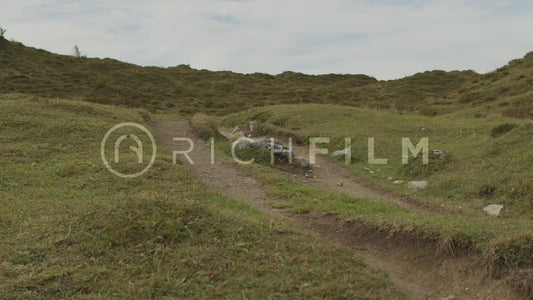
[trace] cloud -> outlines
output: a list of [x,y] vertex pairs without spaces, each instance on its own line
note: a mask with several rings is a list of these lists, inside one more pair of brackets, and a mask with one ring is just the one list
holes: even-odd
[[63,0],[35,1],[15,1],[4,4],[0,13],[1,26],[8,29],[8,36],[29,45],[68,55],[76,43],[87,56],[110,57],[142,65],[171,66],[184,63],[197,68],[243,72],[263,72],[275,74],[288,70],[314,74],[327,73],[364,73],[383,79],[397,78],[430,69],[473,69],[479,72],[490,71],[533,50],[533,27],[532,4],[527,1],[467,1],[455,0],[447,1],[337,0],[331,1],[231,0],[169,1],[69,1]]

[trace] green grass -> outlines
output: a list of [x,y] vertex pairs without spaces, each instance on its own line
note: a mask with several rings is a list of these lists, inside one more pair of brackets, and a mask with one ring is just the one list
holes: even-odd
[[[299,105],[260,108],[235,114],[219,120],[219,124],[229,127],[251,120],[258,120],[272,126],[282,120],[285,127],[279,130],[292,129],[294,135],[301,137],[331,137],[330,152],[344,148],[344,137],[352,137],[354,163],[348,167],[358,174],[377,184],[392,188],[435,205],[444,206],[453,210],[456,214],[422,213],[398,207],[391,204],[327,191],[297,182],[287,176],[280,176],[279,167],[273,168],[256,163],[243,169],[270,187],[269,195],[287,200],[274,206],[280,209],[286,209],[296,213],[316,212],[336,215],[345,221],[356,221],[378,230],[383,230],[393,233],[409,233],[434,244],[437,249],[454,251],[460,249],[478,252],[485,257],[487,265],[495,270],[506,270],[510,268],[531,268],[533,264],[533,225],[530,211],[519,210],[531,204],[529,196],[511,198],[500,191],[503,187],[485,178],[508,178],[507,184],[514,186],[527,184],[528,164],[532,156],[532,145],[531,134],[505,132],[495,138],[491,134],[494,124],[502,124],[502,118],[478,119],[466,119],[462,116],[452,116],[433,118],[409,115],[403,116],[391,113],[328,105]],[[431,149],[436,148],[443,149],[449,154],[445,161],[430,156],[429,165],[424,165],[419,158],[412,160],[406,166],[401,163],[401,136],[411,137],[416,142],[421,136],[429,136]],[[506,165],[510,168],[476,170],[476,165],[467,163],[471,159],[481,159],[487,152],[470,152],[479,142],[480,146],[502,138],[501,144],[511,143],[516,149],[509,148],[499,156],[492,155],[491,164]],[[427,179],[430,186],[428,190],[416,192],[408,191],[405,185],[398,187],[385,178],[390,174],[396,174],[404,179]],[[377,157],[389,157],[389,164],[376,166],[366,164],[366,140],[367,136],[375,136],[380,145]],[[488,217],[481,209],[488,203],[505,203],[506,209],[500,218]],[[533,130],[529,121],[518,122],[515,130]],[[459,183],[466,180],[479,186],[468,189]],[[377,174],[371,174],[363,168],[372,168]],[[450,192],[468,196],[450,197]],[[355,144],[358,140],[364,141],[363,145]],[[439,142],[435,146],[433,139]],[[477,173],[478,177],[471,177]]]
[[[310,137],[330,137],[330,143],[319,146],[329,148],[330,153],[344,148],[344,137],[350,137],[352,142],[352,164],[348,166],[354,172],[380,185],[398,190],[437,205],[443,205],[456,210],[475,215],[483,215],[482,208],[489,203],[501,203],[505,205],[504,218],[520,218],[531,219],[533,215],[533,179],[530,175],[533,167],[533,124],[529,121],[513,120],[514,126],[496,137],[492,136],[493,129],[510,122],[505,118],[498,117],[482,118],[468,118],[460,112],[443,116],[431,117],[412,115],[399,115],[393,113],[330,105],[310,105],[287,105],[253,109],[231,115],[221,120],[221,125],[230,128],[251,119],[266,123],[273,127],[280,127],[273,124],[282,124],[281,130],[290,132],[300,140],[306,141]],[[429,141],[429,150],[440,149],[448,153],[447,160],[430,159],[428,165],[423,165],[420,160],[411,160],[407,166],[402,164],[402,137],[408,137],[414,145],[426,136]],[[427,190],[416,192],[409,191],[405,186],[393,185],[391,181],[385,179],[390,176],[406,180],[426,180],[430,183]],[[387,158],[387,165],[368,165],[368,137],[375,137],[375,158]],[[493,187],[490,194],[485,193],[487,186]],[[376,173],[372,175],[363,168],[369,168]]]
[[[352,164],[347,167],[357,174],[377,184],[407,194],[436,206],[443,206],[458,213],[446,215],[414,212],[385,203],[325,191],[301,184],[280,176],[270,168],[257,165],[251,167],[260,169],[249,173],[271,186],[270,195],[286,198],[288,202],[278,206],[299,213],[314,211],[325,213],[333,213],[346,220],[358,220],[382,230],[394,232],[409,232],[435,242],[441,248],[452,248],[472,249],[485,255],[488,265],[498,268],[505,267],[533,267],[533,193],[533,180],[530,175],[533,164],[533,124],[529,121],[514,120],[511,127],[508,119],[495,116],[488,118],[468,118],[461,112],[444,116],[430,117],[411,115],[400,115],[388,112],[330,105],[282,105],[249,110],[234,114],[219,120],[219,124],[228,128],[252,120],[263,122],[276,129],[276,123],[300,139],[306,140],[310,137],[330,137],[331,142],[320,146],[329,148],[330,153],[344,148],[344,137],[350,137],[352,141]],[[445,161],[430,157],[429,164],[424,165],[420,158],[410,159],[407,165],[402,164],[401,137],[409,137],[414,145],[423,137],[429,137],[429,150],[440,149],[449,153]],[[415,192],[408,190],[406,185],[393,185],[388,176],[408,180],[428,180],[429,189]],[[387,165],[369,165],[367,158],[368,148],[367,137],[375,137],[376,157],[389,159]],[[503,203],[506,209],[499,218],[489,217],[481,209],[489,203]],[[374,170],[372,175],[366,168]]]
[[246,205],[215,193],[202,184],[181,165],[173,165],[170,153],[161,148],[153,168],[144,176],[129,180],[116,177],[104,168],[100,158],[100,142],[106,131],[114,125],[124,121],[142,122],[148,114],[142,110],[129,110],[101,105],[13,94],[0,96],[0,299],[38,298],[118,298],[137,299],[169,297],[186,298],[316,298],[330,297],[391,299],[399,297],[384,274],[367,266],[349,250],[325,242],[290,223],[269,217]]
[[453,252],[466,250],[475,252],[483,256],[488,267],[497,272],[511,268],[531,268],[533,264],[533,221],[521,219],[491,218],[481,215],[445,214],[416,212],[387,203],[366,198],[357,198],[344,194],[327,191],[298,182],[265,165],[252,164],[242,168],[245,172],[263,182],[269,189],[267,193],[271,196],[286,200],[273,206],[273,207],[290,211],[294,213],[301,214],[316,212],[323,214],[335,214],[342,220],[349,222],[354,221],[374,230],[388,232],[393,236],[400,233],[407,233],[434,245],[436,251]]

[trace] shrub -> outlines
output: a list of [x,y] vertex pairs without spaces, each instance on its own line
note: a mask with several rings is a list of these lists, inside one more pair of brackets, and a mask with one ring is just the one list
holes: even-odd
[[439,159],[438,155],[433,155],[430,151],[428,164],[424,164],[422,156],[421,154],[414,158],[410,156],[407,164],[401,166],[398,174],[405,176],[411,179],[420,179],[428,177],[434,173],[444,169],[449,162],[450,158],[449,153],[445,159]]
[[518,127],[518,125],[514,123],[504,123],[492,128],[491,132],[491,136],[493,137],[497,137],[502,135],[512,130],[517,127]]
[[533,119],[533,106],[529,105],[530,106],[524,106],[516,108],[509,108],[502,112],[502,116],[507,117],[522,119]]
[[490,102],[497,100],[494,96],[490,95],[483,94],[475,92],[473,93],[468,93],[463,95],[459,98],[459,102],[461,103],[465,103],[478,104]]
[[419,109],[419,115],[433,117],[431,116],[435,116],[437,114],[433,107],[432,107],[428,105],[426,106],[424,106]]

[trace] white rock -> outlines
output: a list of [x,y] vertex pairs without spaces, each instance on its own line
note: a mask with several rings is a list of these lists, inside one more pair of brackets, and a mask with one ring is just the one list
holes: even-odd
[[418,190],[422,190],[427,188],[428,184],[426,181],[412,181],[408,182],[408,188]]
[[392,183],[395,184],[401,184],[405,181],[401,180],[396,180]]
[[393,179],[393,177],[389,177],[386,179],[392,181]]
[[296,165],[304,168],[309,167],[309,160],[306,158],[302,156],[297,156],[293,158],[293,163],[297,164]]
[[252,134],[256,132],[255,131],[257,130],[258,123],[255,121],[250,121],[249,126],[250,131]]
[[501,211],[504,207],[503,205],[495,204],[491,204],[482,209],[484,212],[491,216],[495,216],[496,217],[500,215]]
[[343,159],[348,155],[350,154],[350,150],[348,149],[342,149],[344,150],[339,150],[332,153],[332,156],[337,159]]
[[437,158],[442,160],[446,159],[447,155],[447,153],[442,150],[438,149],[434,149],[433,151],[433,155],[439,157]]

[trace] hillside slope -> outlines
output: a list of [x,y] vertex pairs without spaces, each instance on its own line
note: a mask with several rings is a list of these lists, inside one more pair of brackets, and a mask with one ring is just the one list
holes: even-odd
[[204,70],[196,70],[184,65],[169,68],[149,67],[141,67],[111,59],[81,58],[55,54],[2,39],[0,43],[0,93],[19,92],[46,97],[55,97],[135,107],[141,107],[153,110],[170,110],[187,114],[202,112],[221,115],[253,107],[277,104],[326,103],[404,111],[413,111],[432,103],[435,99],[442,98],[480,76],[471,71],[457,72],[431,71],[392,81],[379,81],[365,75],[307,75],[288,71],[278,75],[260,74],[241,74],[230,72],[215,72]]
[[376,82],[374,78],[363,75],[326,75],[314,76],[288,72],[275,76],[257,73],[244,75],[230,72],[213,72],[205,70],[196,70],[184,65],[169,68],[149,67],[141,67],[111,59],[83,58],[55,54],[2,39],[0,43],[0,93],[21,92],[44,97],[78,99],[94,102],[162,110],[177,110],[183,113],[205,112],[222,114],[257,106],[284,103],[317,102],[331,102],[338,98],[346,98],[347,89]]
[[490,73],[479,76],[453,92],[432,102],[437,110],[446,111],[453,111],[462,110],[470,116],[478,118],[493,114],[524,119],[529,119],[533,118],[533,52],[530,52],[520,59],[515,59],[511,61],[506,65]]

